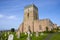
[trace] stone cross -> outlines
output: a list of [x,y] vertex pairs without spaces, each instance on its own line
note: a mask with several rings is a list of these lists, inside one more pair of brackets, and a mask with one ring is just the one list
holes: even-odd
[[11,33],[8,37],[8,40],[13,40],[14,35],[12,34]]

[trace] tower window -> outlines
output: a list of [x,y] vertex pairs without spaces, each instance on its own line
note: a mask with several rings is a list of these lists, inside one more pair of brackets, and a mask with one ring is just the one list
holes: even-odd
[[28,31],[32,31],[30,29],[30,26],[28,26]]
[[29,12],[27,15],[29,19]]

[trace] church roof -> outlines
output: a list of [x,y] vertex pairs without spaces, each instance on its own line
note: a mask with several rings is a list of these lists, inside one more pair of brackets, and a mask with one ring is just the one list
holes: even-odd
[[40,19],[40,21],[50,20],[49,21],[51,20],[48,18],[44,18],[46,19]]
[[53,22],[48,18],[44,19],[40,19],[40,21],[48,21],[53,24]]

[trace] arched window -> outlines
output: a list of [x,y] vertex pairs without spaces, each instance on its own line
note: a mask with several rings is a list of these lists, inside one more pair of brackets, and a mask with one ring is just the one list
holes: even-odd
[[29,12],[27,15],[28,19],[29,17]]
[[30,31],[30,26],[28,26],[28,31]]

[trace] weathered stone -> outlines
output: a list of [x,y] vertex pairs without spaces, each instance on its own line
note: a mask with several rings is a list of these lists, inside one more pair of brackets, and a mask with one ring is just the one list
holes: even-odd
[[13,40],[14,35],[12,34],[11,33],[8,37],[8,40]]
[[36,31],[36,37],[40,36],[39,35],[38,31],[37,33]]
[[20,25],[18,29],[20,29],[17,31],[23,32],[27,32],[28,30],[28,25],[31,32],[38,32],[36,31],[41,32],[46,31],[46,27],[48,27],[48,30],[51,31],[51,29],[56,28],[57,28],[57,25],[53,25],[55,24],[49,19],[40,19],[39,21],[38,12],[38,8],[33,4],[29,6],[27,6],[25,7],[24,12],[24,20],[22,24]]
[[18,32],[17,38],[20,38],[20,32]]

